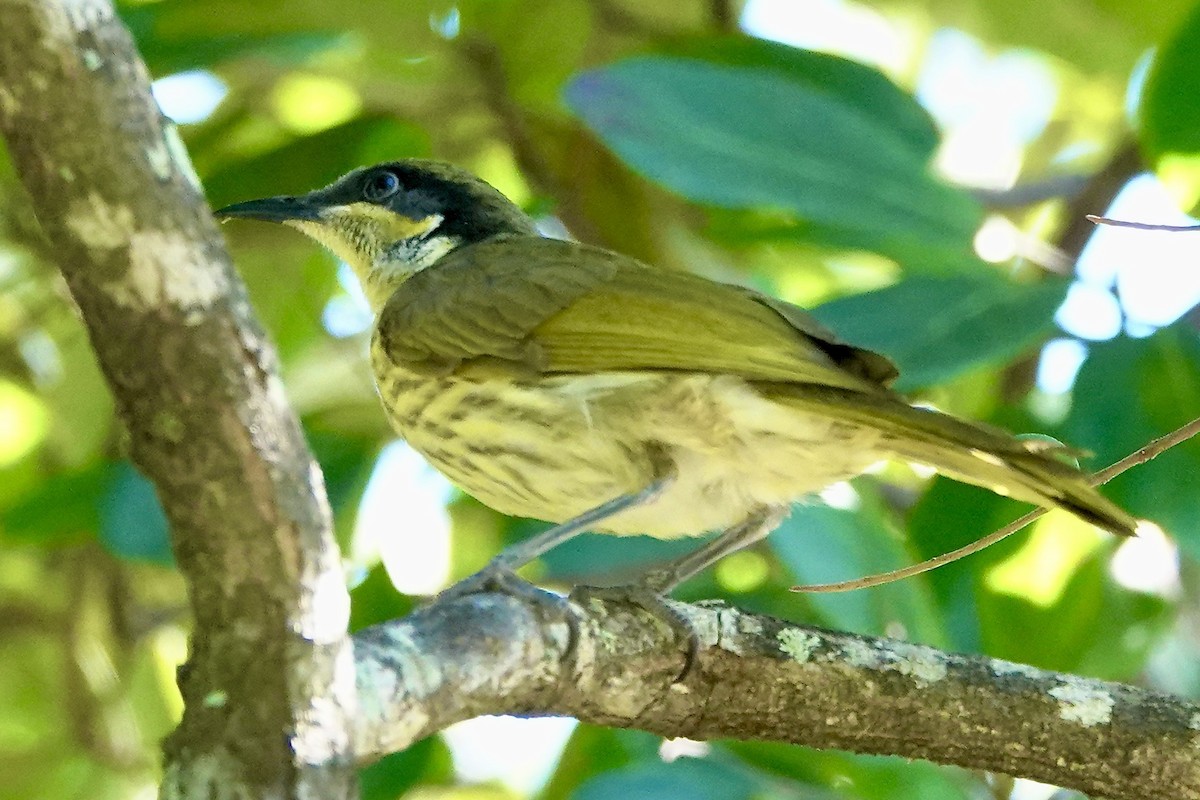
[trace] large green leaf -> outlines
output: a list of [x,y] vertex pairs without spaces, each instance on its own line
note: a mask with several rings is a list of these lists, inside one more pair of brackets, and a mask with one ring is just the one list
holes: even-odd
[[[980,488],[938,476],[910,513],[907,533],[919,559],[925,559],[951,551],[993,531],[1020,515],[1028,507]],[[925,575],[940,609],[952,650],[976,653],[983,648],[976,597],[980,569],[998,560],[1018,546],[1019,540],[1009,539],[963,560],[940,567]]]
[[401,797],[415,786],[447,785],[452,783],[453,765],[449,749],[439,737],[432,736],[418,742],[404,751],[393,753],[360,770],[359,775],[361,800],[394,800]]
[[934,180],[927,171],[929,148],[925,137],[913,136],[913,113],[889,119],[848,88],[862,76],[862,66],[816,58],[806,65],[794,60],[785,67],[735,66],[679,57],[636,57],[577,76],[566,88],[566,102],[588,127],[635,170],[694,201],[724,208],[774,208],[793,214],[802,220],[847,231],[850,244],[908,258],[922,251],[954,251],[967,257],[980,212],[966,195]]
[[673,800],[748,800],[780,795],[771,791],[769,783],[745,771],[708,760],[685,758],[669,763],[644,763],[600,774],[583,784],[573,795],[573,800]]
[[913,98],[875,68],[838,56],[743,36],[697,36],[673,40],[658,46],[665,55],[692,59],[733,67],[742,67],[776,73],[796,84],[836,99],[840,103],[871,119],[905,144],[914,154],[929,159],[938,145],[938,133],[930,116]]
[[[888,522],[885,504],[876,487],[867,481],[856,481],[859,507],[853,510],[836,508],[817,502],[796,505],[788,519],[767,540],[797,583],[806,584],[839,581],[896,569],[913,561],[898,532]],[[902,625],[909,638],[938,646],[947,644],[938,613],[924,578],[916,578],[871,589],[843,593],[806,595],[806,599],[819,614],[821,623],[838,629],[880,635],[893,633],[897,624]]]
[[57,473],[36,484],[22,499],[0,514],[0,540],[6,544],[32,544],[50,547],[85,541],[95,535],[99,527],[98,505],[110,480],[111,463],[99,462],[79,471]]
[[[1074,389],[1072,410],[1064,426],[1064,440],[1095,452],[1095,463],[1104,465],[1118,460],[1196,417],[1200,404],[1200,337],[1186,322],[1161,331],[1148,339],[1120,339],[1092,346]],[[1105,493],[1136,515],[1156,522],[1194,558],[1200,558],[1200,521],[1197,477],[1200,473],[1200,440],[1193,438],[1122,474],[1105,487]]]
[[1197,6],[1157,54],[1147,79],[1138,113],[1141,130],[1141,144],[1148,158],[1187,207],[1195,208],[1200,201],[1200,6]]
[[[612,583],[631,579],[654,566],[675,558],[679,558],[702,545],[703,540],[688,537],[680,539],[664,540],[643,536],[618,537],[602,534],[584,534],[545,554],[541,559],[547,568],[545,578],[576,583]],[[518,521],[514,527],[530,534],[547,526],[526,521]]]
[[645,732],[607,728],[581,723],[572,733],[552,774],[539,795],[537,800],[568,800],[582,784],[604,773],[616,771],[636,762],[658,759],[659,738]]
[[168,3],[155,3],[121,9],[121,17],[137,41],[141,54],[154,76],[161,76],[184,70],[210,67],[227,59],[250,55],[269,58],[286,63],[302,63],[314,55],[343,41],[346,37],[339,31],[286,32],[268,33],[249,32],[217,34],[207,31],[179,31],[177,35],[163,35],[157,24],[163,15],[163,7]]
[[1053,315],[1065,296],[1067,283],[1054,279],[1035,284],[1016,284],[985,273],[948,277],[919,276],[903,280],[893,286],[832,301],[814,309],[815,316],[851,343],[882,352],[894,360],[902,372],[896,388],[909,391],[953,378],[963,372],[983,364],[1000,362],[1018,355],[1053,329]]
[[99,537],[103,545],[113,554],[125,559],[149,561],[164,564],[174,563],[167,520],[153,485],[128,462],[119,462],[112,467],[108,484],[100,503],[100,520]]
[[915,762],[893,757],[877,756],[829,750],[825,751],[773,742],[730,742],[719,744],[722,751],[731,752],[748,764],[790,780],[827,788],[836,795],[813,789],[798,797],[849,800],[962,800],[980,796],[978,786],[969,773],[925,762]]
[[1041,602],[1015,593],[994,591],[984,580],[977,602],[984,653],[1001,658],[1053,670],[1079,673],[1112,680],[1133,680],[1142,671],[1151,644],[1168,628],[1172,615],[1162,598],[1134,593],[1114,585],[1108,575],[1108,549],[1103,547],[1074,569],[1053,603]]

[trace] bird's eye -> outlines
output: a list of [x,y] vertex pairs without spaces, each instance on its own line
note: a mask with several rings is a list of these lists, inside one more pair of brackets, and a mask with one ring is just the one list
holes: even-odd
[[369,178],[363,189],[363,195],[366,200],[373,202],[378,202],[396,193],[400,187],[400,180],[392,171],[382,171]]

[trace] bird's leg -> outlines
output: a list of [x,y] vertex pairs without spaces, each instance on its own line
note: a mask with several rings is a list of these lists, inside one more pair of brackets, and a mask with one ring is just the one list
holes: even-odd
[[501,591],[542,603],[554,596],[540,590],[516,576],[515,571],[550,550],[569,541],[598,523],[619,513],[654,500],[675,480],[674,468],[663,465],[657,478],[640,491],[619,496],[522,542],[515,544],[492,559],[483,569],[448,588],[439,595],[440,599],[490,591]]
[[695,666],[699,650],[699,638],[689,622],[667,602],[664,595],[676,586],[727,555],[762,539],[778,526],[788,511],[786,507],[765,506],[758,509],[742,522],[724,531],[698,549],[676,560],[650,570],[634,583],[611,587],[576,587],[571,594],[572,599],[580,600],[592,597],[630,602],[642,607],[670,626],[677,636],[687,644],[684,665],[675,682],[682,682]]
[[674,481],[674,473],[657,479],[639,492],[619,496],[533,537],[510,547],[494,558],[485,569],[495,569],[513,571],[584,532],[594,525],[619,513],[654,500]]
[[659,594],[666,594],[678,585],[715,563],[725,556],[742,549],[764,538],[780,524],[788,512],[788,508],[780,506],[764,506],[755,510],[746,520],[724,531],[698,549],[664,565],[647,571],[634,583]]

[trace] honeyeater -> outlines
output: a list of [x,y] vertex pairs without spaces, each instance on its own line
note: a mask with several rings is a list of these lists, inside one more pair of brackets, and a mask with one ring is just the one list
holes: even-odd
[[926,464],[947,476],[1045,507],[1061,508],[1116,534],[1132,534],[1137,521],[1096,491],[1081,472],[1057,458],[1053,447],[912,405],[888,388],[897,371],[885,357],[842,341],[799,307],[744,287],[650,266],[603,248],[540,236],[532,219],[494,188],[463,169],[428,160],[403,160],[355,170],[324,188],[304,194],[252,200],[221,208],[217,216],[266,220],[292,226],[324,245],[354,270],[377,318],[369,356],[380,396],[395,431],[461,488],[498,511],[562,524],[497,556],[475,581],[511,580],[512,570],[583,530],[673,538],[722,531],[696,551],[647,575],[637,587],[645,595],[658,596],[722,556],[767,535],[796,499],[861,473],[883,458]]

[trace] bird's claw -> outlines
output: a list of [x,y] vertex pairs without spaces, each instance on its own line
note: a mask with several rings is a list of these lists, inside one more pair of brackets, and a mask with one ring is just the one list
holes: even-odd
[[564,619],[568,627],[568,638],[561,659],[572,673],[579,637],[579,620],[566,598],[538,587],[520,577],[508,566],[492,562],[482,569],[445,589],[434,598],[433,602],[441,602],[463,598],[472,595],[490,593],[499,593],[521,600],[545,613],[546,617],[553,619]]
[[643,609],[668,626],[678,639],[685,643],[685,654],[683,666],[672,682],[681,683],[686,679],[698,663],[700,644],[699,637],[689,620],[674,608],[653,585],[635,584],[609,587],[578,586],[569,594],[569,599],[578,603],[593,598],[631,604]]

